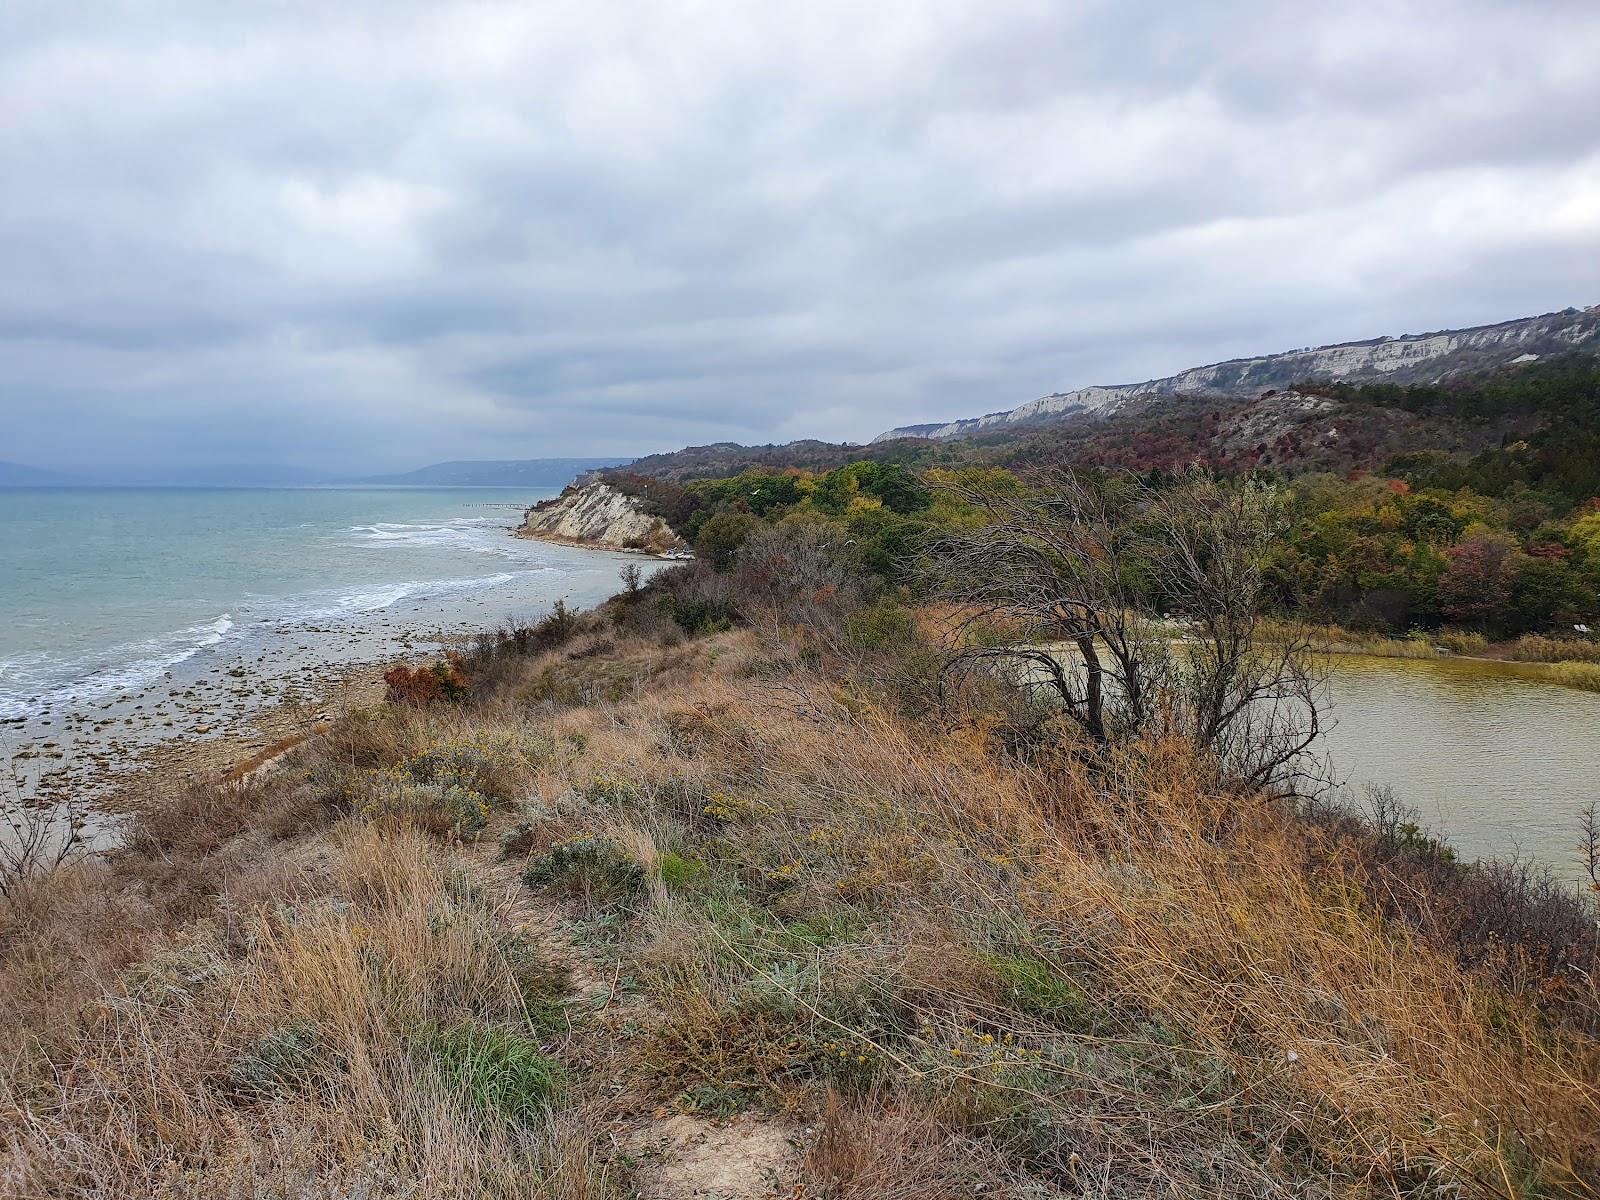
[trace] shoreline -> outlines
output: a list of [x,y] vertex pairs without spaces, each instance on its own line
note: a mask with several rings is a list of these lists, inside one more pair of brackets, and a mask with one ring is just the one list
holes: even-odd
[[[1318,653],[1334,656],[1353,656],[1407,661],[1479,663],[1503,668],[1529,679],[1591,692],[1600,692],[1600,644],[1580,640],[1571,644],[1587,648],[1593,657],[1549,657],[1567,642],[1534,634],[1513,640],[1492,643],[1478,635],[1444,631],[1425,637],[1389,637],[1381,635],[1365,635],[1336,625],[1307,626]],[[1282,631],[1282,623],[1274,622],[1266,628],[1269,639]]]
[[341,717],[382,701],[385,691],[382,674],[402,658],[347,665],[338,676],[306,697],[279,700],[247,718],[242,728],[200,743],[176,739],[156,743],[114,774],[111,781],[116,798],[130,802],[116,811],[132,811],[152,789],[183,787],[209,780],[242,780],[259,771]]
[[627,555],[652,559],[661,559],[661,555],[641,547],[630,547],[599,540],[576,538],[550,532],[529,530],[522,526],[513,528],[513,537],[572,548]]
[[[317,617],[306,622],[255,622],[214,649],[207,646],[139,686],[63,702],[53,698],[0,724],[0,770],[9,775],[0,800],[8,809],[85,813],[98,844],[115,843],[120,818],[167,791],[237,772],[241,777],[344,712],[381,701],[385,669],[436,657],[442,649],[505,623],[535,620],[559,600],[587,609],[620,588],[621,553],[607,546],[562,546],[507,588],[504,574],[485,576],[481,587],[404,597],[398,602],[332,619]],[[507,521],[498,535],[513,545],[519,527]]]

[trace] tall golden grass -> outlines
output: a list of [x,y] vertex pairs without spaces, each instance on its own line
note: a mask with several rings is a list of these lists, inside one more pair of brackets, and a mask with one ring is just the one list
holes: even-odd
[[1600,641],[1582,640],[1571,638],[1553,638],[1537,635],[1525,635],[1511,644],[1508,650],[1508,657],[1518,661],[1562,663],[1600,664]]
[[[1329,1195],[1593,1195],[1600,1158],[1600,1047],[1416,928],[1385,921],[1335,833],[1305,825],[1286,810],[1225,793],[1181,746],[1143,744],[1092,770],[1063,730],[1033,728],[1020,743],[1005,711],[978,699],[954,722],[906,717],[873,662],[817,662],[780,636],[735,632],[673,648],[597,633],[559,652],[502,663],[471,707],[387,708],[340,723],[267,776],[151,817],[119,862],[58,872],[0,914],[1,1112],[0,1191],[20,1195],[238,1195],[617,1196],[649,1168],[619,1155],[601,1131],[675,1106],[709,1114],[746,1108],[807,1129],[794,1183],[828,1197],[1022,1195],[1028,1185],[1074,1194],[1232,1195],[1315,1189]],[[512,808],[466,845],[427,822],[350,815],[352,779],[455,737],[508,746],[534,731],[555,749],[535,767],[506,769]],[[532,1039],[569,1085],[528,1120],[486,1108],[442,1059],[436,1032],[461,1027]],[[519,865],[584,837],[640,868],[631,894],[572,902],[515,884]],[[542,966],[581,959],[599,982],[555,1033],[529,1008]],[[515,823],[508,863],[482,848]],[[309,1038],[314,1049],[285,1068],[272,1056]],[[556,944],[563,914],[577,940]]]
[[1550,678],[1564,685],[1591,691],[1600,691],[1600,663],[1576,662],[1559,662],[1549,664],[1546,675]]
[[[613,1194],[578,1111],[553,1111],[545,1123],[529,1128],[477,1109],[452,1092],[416,1047],[424,1030],[468,1021],[513,1025],[526,1021],[515,974],[489,915],[452,897],[448,856],[417,833],[341,824],[294,849],[295,862],[235,862],[215,904],[199,919],[169,926],[144,911],[140,879],[93,867],[50,881],[8,925],[0,984],[0,1035],[10,1051],[0,1075],[0,1107],[8,1132],[0,1163],[0,1192],[8,1196],[377,1195],[592,1197]],[[294,1029],[315,1032],[300,1061],[266,1060],[260,1074],[239,1069]],[[117,908],[142,910],[147,922],[129,938],[117,927]]]

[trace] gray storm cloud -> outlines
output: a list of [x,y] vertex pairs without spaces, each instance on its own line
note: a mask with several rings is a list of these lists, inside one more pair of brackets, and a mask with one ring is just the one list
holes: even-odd
[[0,459],[66,466],[103,462],[287,462],[335,470],[394,469],[440,458],[639,453],[707,440],[864,439],[893,424],[989,411],[1070,386],[1143,378],[1234,354],[1507,318],[1600,299],[1600,9],[1588,2],[1275,4],[1033,3],[629,3],[57,4],[15,0],[0,9]]

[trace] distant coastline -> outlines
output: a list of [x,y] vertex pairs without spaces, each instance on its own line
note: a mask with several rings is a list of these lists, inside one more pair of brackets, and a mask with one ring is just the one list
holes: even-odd
[[628,458],[584,457],[516,460],[461,460],[436,463],[407,472],[363,474],[334,472],[273,464],[229,464],[195,468],[140,464],[71,469],[45,468],[0,460],[0,488],[26,487],[291,488],[399,486],[403,487],[560,488],[593,470],[626,463]]

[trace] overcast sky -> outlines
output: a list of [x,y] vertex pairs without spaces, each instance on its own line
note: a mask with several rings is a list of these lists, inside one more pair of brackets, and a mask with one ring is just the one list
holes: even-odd
[[834,0],[240,3],[4,1],[0,29],[0,459],[60,466],[129,461],[294,463],[335,470],[403,468],[445,458],[641,453],[713,440],[866,439],[897,423],[977,414],[1076,386],[1141,379],[1233,355],[1481,322],[1600,302],[1600,11],[1594,0],[1345,4]]

